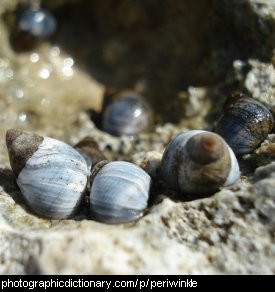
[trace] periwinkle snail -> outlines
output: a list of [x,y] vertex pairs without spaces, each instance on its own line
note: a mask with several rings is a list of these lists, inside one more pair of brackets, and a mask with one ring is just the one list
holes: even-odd
[[87,136],[75,145],[74,147],[83,157],[86,161],[87,164],[90,169],[92,169],[92,167],[101,161],[103,161],[107,159],[100,149],[97,143],[92,137],[88,136]]
[[75,213],[79,206],[85,191],[88,179],[89,170],[85,160],[76,150],[61,141],[16,129],[7,130],[6,140],[10,161],[12,169],[16,176],[17,183],[28,206],[37,214],[43,217],[51,219],[64,219],[69,217]]
[[116,161],[105,164],[101,162],[104,165],[99,169],[91,183],[90,202],[90,209],[92,217],[93,218],[99,221],[107,223],[122,223],[136,220],[143,215],[147,207],[148,203],[151,180],[150,176],[138,166],[128,162],[120,161]]
[[183,195],[192,195],[196,196],[212,194],[222,187],[231,186],[239,180],[240,174],[238,163],[236,158],[232,150],[220,136],[214,133],[200,130],[194,130],[188,132],[182,133],[175,137],[168,145],[163,155],[160,167],[160,172],[162,179],[166,182],[173,188],[178,191]]
[[256,149],[259,144],[264,140],[274,127],[274,120],[271,113],[264,105],[257,101],[244,95],[240,95],[239,98],[235,98],[234,102],[230,103],[226,108],[223,114],[218,121],[215,130],[215,132],[222,136],[233,150],[236,155],[240,155],[249,153]]
[[19,15],[15,26],[10,35],[11,44],[14,50],[19,52],[26,51],[33,49],[40,41],[44,41],[48,39],[53,36],[56,31],[57,27],[57,22],[53,15],[48,11],[43,9],[35,8],[29,8],[24,11]]
[[115,136],[121,136],[123,135],[132,136],[136,134],[149,127],[152,121],[152,113],[151,109],[149,105],[142,96],[133,91],[123,91],[111,95],[111,98],[105,104],[103,108],[102,123],[102,129],[107,132]]
[[17,30],[37,39],[46,39],[53,35],[56,30],[57,25],[56,21],[54,17],[49,11],[42,9],[26,9],[20,16],[18,20],[17,26]]

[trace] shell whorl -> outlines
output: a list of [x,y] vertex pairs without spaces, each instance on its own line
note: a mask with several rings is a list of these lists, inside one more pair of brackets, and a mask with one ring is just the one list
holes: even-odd
[[[78,152],[68,145],[60,141],[46,137],[43,138],[35,134],[17,130],[10,130],[7,134],[7,144],[10,155],[11,163],[16,171],[19,171],[17,177],[17,183],[21,191],[27,205],[38,215],[51,219],[64,219],[70,217],[77,210],[86,189],[88,173],[88,167],[84,159]],[[32,149],[32,153],[24,151],[26,149]],[[19,164],[20,168],[16,165]]]
[[212,193],[216,191],[221,187],[233,184],[239,179],[239,170],[238,163],[234,154],[230,148],[220,136],[211,132],[195,130],[180,134],[170,142],[165,151],[162,160],[160,169],[162,178],[172,187],[180,191],[184,194],[195,194],[202,195]]
[[186,152],[190,159],[196,163],[201,164],[207,164],[212,163],[220,159],[225,153],[223,153],[227,150],[225,149],[223,141],[214,135],[210,134],[206,132],[202,132],[204,133],[199,133],[195,135],[188,139],[186,143]]

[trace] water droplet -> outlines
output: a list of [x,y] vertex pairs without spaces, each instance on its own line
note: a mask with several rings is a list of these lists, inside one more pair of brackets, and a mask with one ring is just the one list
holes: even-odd
[[62,72],[65,77],[72,77],[74,73],[73,69],[70,67],[63,67],[62,70]]
[[39,77],[45,80],[49,78],[50,74],[50,73],[49,69],[45,68],[41,69],[39,73]]
[[74,62],[73,58],[69,57],[63,60],[63,68],[61,69],[62,73],[65,76],[63,77],[68,77],[68,78],[73,76],[74,72],[72,68],[73,64],[74,66]]
[[67,58],[65,58],[63,62],[65,68],[66,67],[72,67],[74,65],[74,61],[73,58],[69,57]]
[[53,57],[58,57],[60,54],[60,48],[57,46],[53,46],[50,51],[50,55]]
[[15,94],[16,98],[21,99],[24,97],[24,91],[21,89],[17,89],[15,92]]
[[25,122],[27,118],[27,114],[23,112],[19,114],[18,117],[19,121],[21,122]]
[[50,103],[48,99],[46,98],[42,98],[41,102],[40,102],[42,106],[44,106]]
[[30,56],[30,61],[33,63],[37,63],[38,62],[40,58],[38,54],[36,53],[32,53]]
[[5,70],[5,76],[6,78],[11,80],[12,78],[13,80],[14,74],[14,73],[12,69],[9,69]]

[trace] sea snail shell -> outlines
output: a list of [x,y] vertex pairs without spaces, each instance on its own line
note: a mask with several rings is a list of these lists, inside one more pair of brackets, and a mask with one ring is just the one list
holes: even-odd
[[31,36],[32,37],[39,39],[44,39],[48,38],[53,35],[56,30],[57,24],[55,19],[53,15],[49,12],[45,10],[41,9],[27,9],[29,10],[25,10],[18,20],[17,27],[18,31],[25,33]]
[[185,133],[181,133],[173,139],[167,147],[163,155],[160,168],[160,172],[161,176],[170,186],[184,194],[188,194],[200,196],[201,195],[211,194],[217,191],[220,187],[232,185],[239,180],[240,175],[238,163],[233,152],[223,139],[216,134],[210,132],[198,130],[194,130]]
[[92,166],[96,165],[98,162],[102,161],[107,160],[107,159],[100,149],[97,143],[92,137],[88,136],[87,136],[75,145],[74,147],[83,157],[86,161],[87,164],[90,169],[92,169]]
[[15,129],[7,130],[6,140],[11,166],[13,171],[17,177],[16,181],[28,206],[37,214],[43,217],[51,219],[64,219],[70,217],[77,209],[83,196],[87,184],[89,169],[84,159],[78,152],[68,145],[60,141],[46,137],[42,137],[36,134]]
[[115,136],[121,136],[123,135],[132,136],[138,133],[147,128],[151,124],[152,116],[151,110],[149,104],[138,94],[134,92],[130,91],[125,91],[114,96],[112,101],[103,109],[102,124],[102,129],[107,132]]
[[99,221],[107,223],[122,223],[136,220],[142,216],[148,205],[149,193],[151,183],[151,179],[149,175],[139,167],[129,162],[115,161],[116,162],[111,162],[104,165],[95,176],[94,180],[91,182],[90,203],[90,210],[93,218]]
[[242,96],[226,108],[224,113],[217,123],[215,131],[225,139],[236,155],[240,155],[252,152],[267,136],[272,130],[274,126],[274,120],[270,111],[261,103],[251,98],[242,95]]

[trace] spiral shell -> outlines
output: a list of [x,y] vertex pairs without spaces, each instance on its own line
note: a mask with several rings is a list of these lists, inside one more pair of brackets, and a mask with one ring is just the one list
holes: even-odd
[[238,163],[232,150],[221,137],[216,134],[210,132],[198,130],[195,130],[179,134],[169,143],[163,155],[160,168],[161,177],[165,181],[173,188],[179,191],[183,194],[188,194],[200,196],[201,195],[211,194],[217,191],[220,187],[227,186],[231,186],[239,180],[240,175]]
[[107,159],[100,149],[97,143],[92,137],[88,136],[87,136],[75,145],[74,147],[83,157],[86,161],[87,164],[90,169],[99,162]]
[[69,217],[74,214],[81,202],[87,184],[89,169],[84,159],[78,152],[68,145],[60,141],[46,137],[42,137],[38,135],[20,130],[15,129],[7,130],[6,140],[11,166],[14,172],[17,177],[16,181],[28,206],[37,214],[43,217],[51,219],[64,219]]
[[102,129],[107,132],[115,136],[121,136],[123,135],[132,136],[147,128],[151,124],[152,116],[150,107],[144,99],[138,94],[134,92],[129,91],[120,93],[118,97],[114,97],[113,99],[104,109],[102,120]]
[[25,11],[24,11],[22,15],[19,17],[17,25],[19,31],[23,32],[33,37],[41,39],[45,39],[48,38],[53,35],[56,30],[57,24],[55,19],[51,14],[51,13],[45,10],[41,9],[29,9]]
[[223,137],[232,149],[236,155],[240,155],[249,153],[256,149],[260,143],[264,140],[274,127],[274,120],[270,111],[261,103],[251,98],[242,95],[241,97],[227,107],[217,123],[215,131],[217,133]]
[[103,166],[96,175],[94,179],[91,183],[90,204],[90,210],[93,218],[99,221],[107,223],[120,223],[133,221],[141,217],[146,209],[148,204],[149,194],[151,182],[151,179],[149,175],[139,167],[129,162],[118,161],[114,162],[111,162]]

